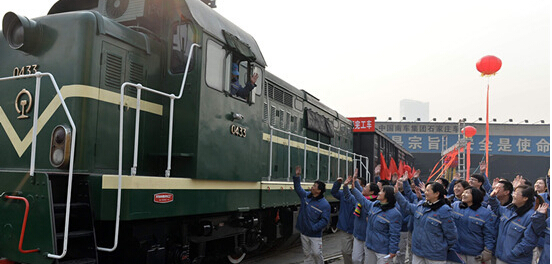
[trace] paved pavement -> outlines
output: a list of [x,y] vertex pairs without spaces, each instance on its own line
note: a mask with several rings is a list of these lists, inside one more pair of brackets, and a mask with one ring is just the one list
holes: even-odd
[[[253,256],[250,258],[246,257],[242,263],[247,264],[303,264],[304,257],[299,239],[296,239],[291,246],[274,249],[257,256]],[[340,254],[340,245],[336,234],[323,234],[323,254],[325,259],[331,256],[335,256]],[[343,264],[342,257],[330,260],[325,263],[338,264]]]

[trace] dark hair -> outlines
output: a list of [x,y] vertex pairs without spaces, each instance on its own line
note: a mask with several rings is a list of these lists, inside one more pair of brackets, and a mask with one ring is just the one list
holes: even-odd
[[468,182],[464,180],[460,179],[461,180],[457,180],[454,185],[461,184],[464,189],[468,188],[469,187],[470,187]]
[[361,177],[357,179],[361,180],[360,181],[360,185],[362,186],[365,186],[366,184],[366,179],[362,177]]
[[394,206],[396,202],[395,194],[394,193],[394,187],[389,185],[385,185],[384,187],[383,185],[383,192],[385,193],[385,197],[387,200],[388,204],[392,205]]
[[521,189],[521,192],[522,196],[528,198],[528,199],[525,204],[530,203],[532,204],[535,201],[535,197],[536,193],[533,187],[532,186],[524,185],[519,185],[519,186],[515,188],[515,190],[520,189]]
[[381,180],[378,182],[381,182],[382,186],[389,185],[390,185],[390,181],[388,180]]
[[318,190],[320,190],[322,195],[323,193],[324,195],[326,188],[325,183],[321,181],[318,180],[314,182],[318,185]]
[[545,178],[544,177],[540,177],[536,179],[535,183],[540,180],[542,180],[545,186],[545,189],[548,190],[547,182]]
[[437,180],[441,180],[442,183],[445,189],[447,189],[449,184],[449,181],[445,178],[440,178]]
[[472,202],[474,206],[475,204],[478,209],[480,207],[482,202],[483,202],[484,196],[484,195],[480,190],[470,186],[465,189],[470,191],[472,195]]
[[506,180],[501,180],[498,182],[503,184],[503,189],[509,191],[509,195],[512,196],[514,189],[512,183]]
[[479,174],[473,174],[470,176],[476,179],[481,183],[484,183],[485,181],[485,177],[483,175]]
[[426,187],[427,187],[431,186],[431,190],[434,192],[439,192],[439,194],[438,198],[440,199],[444,199],[447,193],[443,185],[437,182],[429,182]]
[[375,183],[370,183],[369,186],[370,191],[371,191],[375,194],[379,193],[380,190],[378,185]]

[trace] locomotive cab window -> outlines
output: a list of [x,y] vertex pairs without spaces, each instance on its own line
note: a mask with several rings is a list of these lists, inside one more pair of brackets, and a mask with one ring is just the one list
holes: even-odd
[[255,97],[251,94],[255,94],[260,97],[261,92],[261,88],[262,72],[261,68],[257,66],[253,63],[245,61],[236,61],[231,63],[229,69],[230,83],[228,92],[235,98],[242,100],[248,100],[252,103],[256,102],[255,101]]
[[[192,31],[189,24],[184,24],[180,23],[176,24],[172,27],[172,37],[173,39],[171,51],[170,68],[172,73],[182,73],[185,71],[186,65],[190,51],[190,47],[192,43]],[[189,70],[191,70],[192,63]]]

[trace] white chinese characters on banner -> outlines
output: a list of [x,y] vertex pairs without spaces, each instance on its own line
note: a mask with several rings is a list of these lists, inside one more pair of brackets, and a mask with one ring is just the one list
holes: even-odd
[[403,145],[402,136],[392,136],[392,140],[401,145]]
[[499,141],[498,147],[498,151],[508,152],[512,152],[512,146],[509,138],[500,138]]
[[436,137],[428,136],[428,149],[431,150],[440,150],[440,141],[441,141],[439,137]]
[[541,139],[540,141],[536,143],[537,147],[537,152],[541,152],[545,153],[550,151],[550,143],[544,139]]
[[521,152],[526,152],[530,153],[531,151],[531,140],[529,139],[524,138],[522,139],[518,139],[518,141],[516,145],[518,147],[518,151]]
[[422,149],[422,138],[417,136],[413,136],[408,138],[409,142],[408,148],[411,149],[415,150],[418,149]]

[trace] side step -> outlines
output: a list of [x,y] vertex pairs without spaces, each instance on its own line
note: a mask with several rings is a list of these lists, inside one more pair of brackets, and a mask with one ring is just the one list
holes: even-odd
[[[93,215],[90,205],[88,182],[78,179],[74,179],[72,193],[69,221],[69,227],[67,253],[63,258],[54,262],[60,264],[89,264],[98,263],[98,257],[96,247],[96,242]],[[65,177],[53,176],[51,178],[53,198],[54,220],[55,226],[57,254],[61,254],[63,250],[64,231],[66,211],[66,195],[67,185]]]

